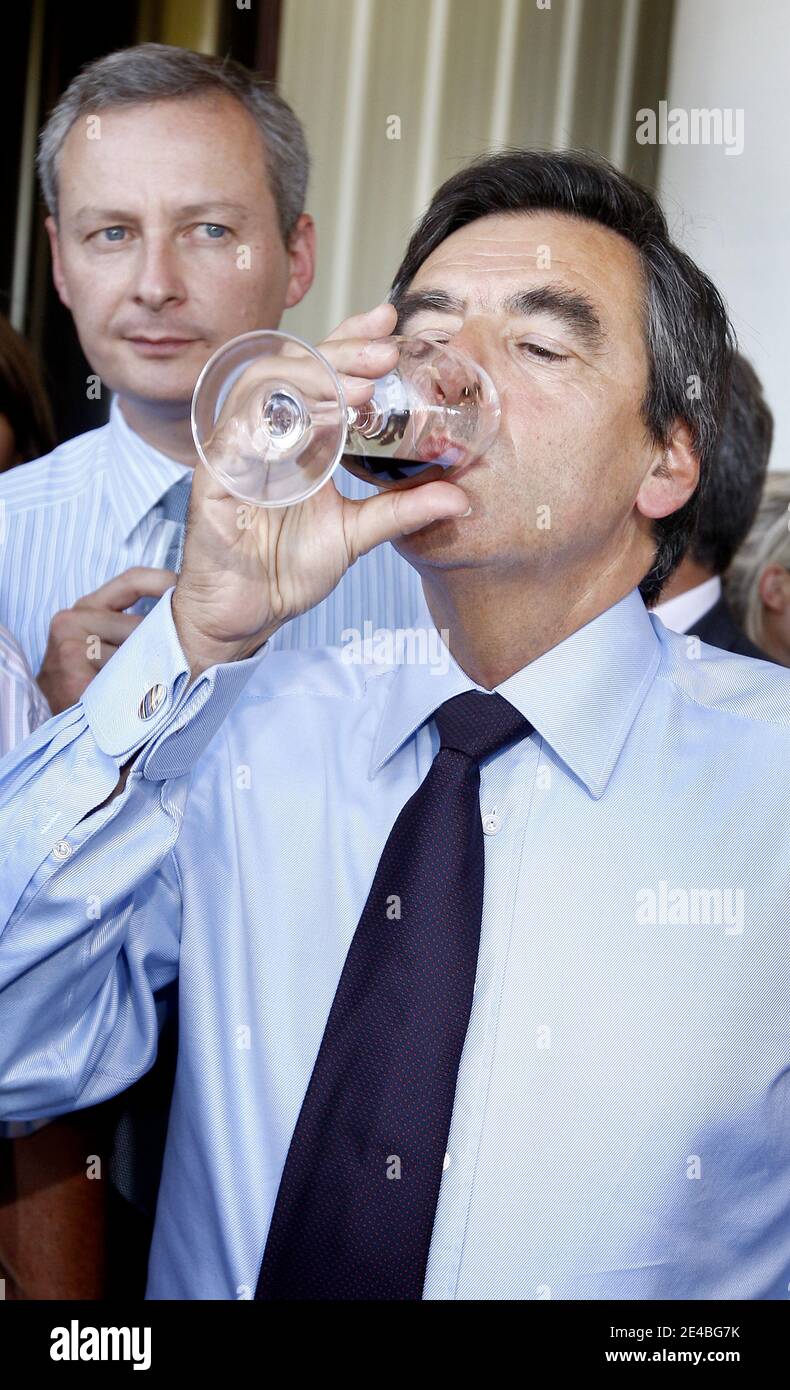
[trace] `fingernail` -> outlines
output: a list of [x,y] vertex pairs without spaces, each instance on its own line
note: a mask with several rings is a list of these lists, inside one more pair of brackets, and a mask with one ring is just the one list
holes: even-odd
[[383,356],[386,354],[390,354],[395,346],[394,339],[390,337],[385,339],[373,340],[366,346],[364,350],[368,355]]
[[470,515],[471,514],[473,509],[471,505],[470,505],[465,513],[462,514],[462,518]]

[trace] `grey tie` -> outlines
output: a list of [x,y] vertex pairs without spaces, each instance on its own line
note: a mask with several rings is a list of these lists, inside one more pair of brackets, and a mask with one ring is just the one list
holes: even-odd
[[160,502],[162,510],[162,518],[180,523],[180,530],[170,544],[164,562],[164,568],[179,572],[183,553],[184,530],[188,511],[192,480],[192,471],[171,486],[163,496]]
[[[161,519],[179,522],[179,527],[170,543],[163,562],[163,568],[179,573],[182,561],[185,526],[191,492],[192,475],[191,471],[171,486],[160,499]],[[150,612],[159,600],[147,597],[137,601],[130,611],[136,615],[143,616]]]

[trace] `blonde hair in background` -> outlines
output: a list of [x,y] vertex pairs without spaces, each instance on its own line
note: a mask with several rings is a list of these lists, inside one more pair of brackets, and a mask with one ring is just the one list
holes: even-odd
[[726,576],[725,583],[726,593],[736,619],[753,643],[760,646],[762,641],[763,609],[759,589],[759,579],[768,565],[777,564],[790,571],[790,472],[770,471],[767,477],[756,519],[746,539],[737,554]]

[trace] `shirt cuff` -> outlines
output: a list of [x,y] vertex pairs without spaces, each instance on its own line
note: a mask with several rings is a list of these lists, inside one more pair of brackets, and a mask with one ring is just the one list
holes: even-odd
[[177,636],[171,605],[174,588],[170,588],[84,691],[81,701],[85,717],[99,748],[122,765],[138,752],[147,749],[137,768],[146,779],[159,780],[180,776],[190,771],[231,709],[249,679],[269,650],[268,641],[250,658],[209,667],[189,686],[190,668]]

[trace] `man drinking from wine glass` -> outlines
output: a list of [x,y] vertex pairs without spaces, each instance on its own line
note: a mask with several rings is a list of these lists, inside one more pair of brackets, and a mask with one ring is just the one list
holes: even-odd
[[[375,1300],[784,1297],[790,1272],[786,1081],[788,1075],[786,766],[790,747],[790,680],[785,670],[694,644],[646,612],[686,547],[726,394],[732,336],[720,294],[672,241],[654,197],[606,163],[584,155],[523,151],[488,157],[454,175],[436,194],[393,281],[393,307],[362,318],[330,349],[344,374],[373,379],[395,328],[451,342],[490,373],[503,409],[498,437],[464,476],[349,501],[329,483],[295,507],[262,509],[239,531],[235,500],[201,468],[196,474],[180,578],[71,709],[39,729],[2,767],[3,922],[0,938],[0,1113],[11,1120],[83,1107],[116,1093],[151,1066],[158,1046],[153,991],[178,977],[181,1008],[179,1060],[148,1281],[148,1298]],[[339,651],[276,652],[270,643],[282,624],[319,603],[361,556],[389,540],[414,567],[451,657],[440,676],[424,664],[348,665]],[[100,919],[85,918],[89,895],[99,898]]]

